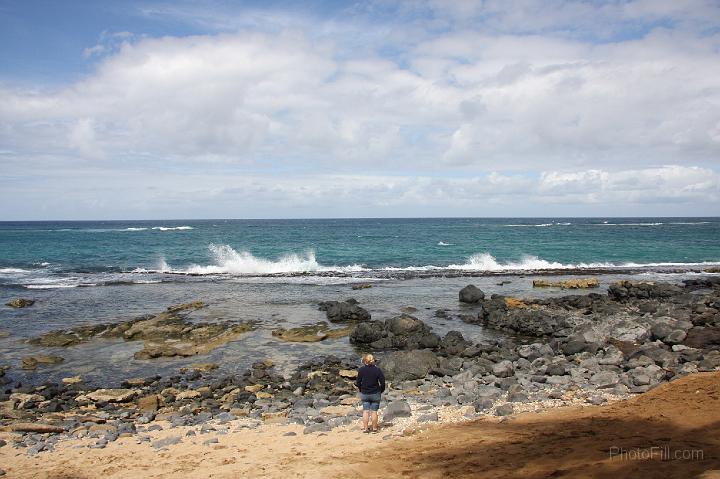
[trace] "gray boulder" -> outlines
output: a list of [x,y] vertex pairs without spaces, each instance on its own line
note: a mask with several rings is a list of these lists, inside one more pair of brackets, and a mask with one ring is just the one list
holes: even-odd
[[370,313],[362,307],[358,306],[356,300],[350,299],[342,302],[334,301],[321,302],[319,305],[320,310],[325,311],[329,321],[334,322],[359,321],[367,321],[371,319]]
[[368,344],[380,340],[384,335],[384,324],[380,321],[372,321],[368,322],[363,322],[358,324],[352,331],[349,336],[349,342],[357,344]]
[[428,374],[430,370],[438,366],[438,359],[432,351],[424,349],[422,350],[400,351],[391,353],[383,360],[381,366],[387,378],[394,381],[400,381],[418,379],[424,378]]
[[493,366],[492,372],[496,377],[500,378],[504,378],[509,377],[514,375],[514,370],[513,363],[508,360],[504,360],[497,363]]
[[460,290],[459,295],[459,301],[465,303],[472,304],[477,303],[485,298],[485,293],[474,285],[468,285]]
[[385,409],[383,416],[383,421],[391,421],[399,417],[408,417],[412,416],[412,411],[408,402],[404,400],[392,401]]

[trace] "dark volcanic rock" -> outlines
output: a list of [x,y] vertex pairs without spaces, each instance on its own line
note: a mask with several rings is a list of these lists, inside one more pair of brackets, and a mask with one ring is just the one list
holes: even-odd
[[145,316],[125,322],[78,327],[70,330],[51,331],[29,341],[30,344],[48,347],[62,347],[73,346],[97,338],[122,338],[127,341],[144,341],[144,349],[134,354],[136,359],[148,359],[160,357],[189,356],[208,353],[214,349],[236,339],[254,327],[250,322],[229,322],[200,323],[187,320],[183,313],[203,308],[207,305],[200,301],[196,302],[172,306],[165,311],[156,315]]
[[474,304],[472,303],[477,303],[485,298],[485,293],[474,285],[468,285],[460,290],[459,295],[459,301],[465,303]]
[[326,312],[326,315],[329,321],[334,322],[357,321],[367,321],[371,319],[370,313],[363,308],[357,305],[356,300],[350,299],[342,302],[332,301],[321,302],[319,305],[319,309]]
[[359,323],[350,334],[349,338],[351,343],[360,344],[368,344],[380,340],[385,335],[385,324],[380,321],[371,321],[367,322]]
[[438,335],[431,332],[430,328],[422,321],[410,315],[402,314],[402,315],[389,319],[383,323],[379,321],[374,321],[370,323],[359,323],[350,334],[350,341],[354,344],[366,344],[375,349],[401,349],[436,348],[441,343]]
[[22,298],[16,298],[6,303],[6,307],[7,306],[18,309],[19,308],[23,308],[31,306],[35,303],[35,301],[30,299]]
[[381,366],[386,376],[389,380],[398,381],[411,380],[424,378],[432,368],[438,367],[438,359],[432,351],[426,350],[399,351],[391,353],[383,360]]
[[608,287],[608,296],[617,301],[624,301],[630,299],[656,299],[669,298],[683,292],[683,288],[678,286],[665,283],[639,282],[627,281],[620,281]]
[[715,348],[720,347],[720,328],[698,327],[694,327],[688,331],[687,336],[682,344],[684,344],[689,347],[701,349],[714,347]]

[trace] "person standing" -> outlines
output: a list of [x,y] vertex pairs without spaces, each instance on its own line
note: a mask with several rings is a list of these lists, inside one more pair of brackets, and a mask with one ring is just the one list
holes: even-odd
[[[381,399],[381,395],[385,389],[385,378],[381,369],[375,365],[375,357],[371,354],[365,354],[362,359],[364,365],[359,368],[356,381],[356,385],[360,391],[360,396],[363,406],[363,432],[367,433],[371,432],[378,433],[378,412]],[[372,429],[368,429],[368,423],[370,419]]]

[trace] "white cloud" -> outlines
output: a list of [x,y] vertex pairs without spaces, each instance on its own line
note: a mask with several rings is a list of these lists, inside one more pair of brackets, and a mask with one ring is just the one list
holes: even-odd
[[[106,34],[85,53],[98,59],[97,68],[81,81],[56,90],[0,87],[0,138],[4,151],[2,163],[21,162],[41,170],[61,162],[71,172],[91,164],[121,182],[123,169],[182,171],[197,175],[220,164],[235,176],[240,167],[256,184],[237,177],[243,188],[267,202],[276,197],[300,206],[347,198],[350,207],[366,194],[378,198],[375,206],[407,208],[412,203],[449,209],[478,200],[511,203],[520,196],[536,202],[571,200],[580,204],[608,204],[623,201],[706,201],[717,201],[717,163],[720,156],[720,35],[704,28],[719,15],[713,2],[543,2],[414,2],[397,7],[407,21],[372,25],[366,17],[361,26],[335,20],[319,23],[308,17],[256,12],[243,20],[229,15],[217,29],[227,31],[242,24],[244,31],[183,37],[141,38],[126,32]],[[228,191],[224,174],[203,176],[208,186],[193,180],[195,196],[227,199],[240,193]],[[172,15],[191,21],[187,8],[144,12],[148,15]],[[269,171],[275,175],[273,188],[262,175]],[[652,195],[658,184],[667,188],[660,197]],[[397,48],[396,54],[383,53],[385,48]],[[383,4],[367,5],[367,13]],[[218,19],[200,18],[207,25]]]

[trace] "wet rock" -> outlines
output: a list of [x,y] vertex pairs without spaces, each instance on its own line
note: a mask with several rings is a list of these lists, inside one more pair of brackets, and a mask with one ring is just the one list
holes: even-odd
[[405,336],[424,332],[427,328],[424,322],[414,317],[407,314],[403,314],[387,320],[385,324],[385,329],[394,335]]
[[41,365],[52,365],[59,364],[64,362],[64,358],[58,356],[46,355],[40,355],[36,356],[29,356],[22,359],[22,369],[34,369]]
[[683,292],[682,288],[677,286],[665,283],[642,282],[624,281],[620,281],[608,287],[608,296],[615,301],[626,301],[630,299],[656,299],[669,298]]
[[438,366],[438,358],[431,350],[413,350],[411,351],[399,351],[388,354],[386,358],[382,361],[381,366],[387,378],[391,380],[398,381],[418,379],[424,378],[431,369]]
[[595,288],[599,287],[599,281],[595,278],[591,278],[587,279],[573,279],[557,281],[541,280],[533,280],[533,287],[546,287],[568,289],[578,289]]
[[350,342],[354,344],[369,344],[382,339],[385,334],[384,327],[384,323],[380,321],[372,321],[358,324],[350,334]]
[[127,341],[144,341],[144,349],[135,354],[135,359],[149,359],[159,357],[190,356],[204,354],[237,338],[244,333],[252,329],[252,323],[247,322],[241,323],[227,321],[214,323],[194,323],[184,318],[188,312],[205,307],[205,303],[196,300],[196,302],[172,306],[160,314],[146,316],[124,322],[76,327],[70,330],[51,331],[29,341],[30,344],[48,347],[64,347],[76,345],[97,338],[122,338]]
[[352,285],[351,289],[354,290],[358,290],[371,288],[373,284],[369,283],[358,283],[360,284],[356,284]]
[[15,298],[6,303],[5,304],[10,307],[18,309],[27,307],[32,306],[35,302],[34,300],[23,298]]
[[192,365],[191,364],[190,368],[195,371],[202,372],[208,372],[219,368],[219,365],[216,363],[197,363]]
[[328,329],[326,323],[318,323],[318,324],[287,329],[280,328],[272,331],[272,336],[287,342],[319,342],[329,337],[325,331]]
[[474,285],[468,285],[460,290],[459,295],[459,301],[465,303],[472,304],[477,303],[485,298],[485,293]]
[[329,321],[334,322],[346,322],[367,321],[371,319],[371,316],[369,312],[363,308],[357,305],[355,300],[347,300],[342,302],[334,301],[321,302],[319,305],[320,310],[326,312],[326,315]]

